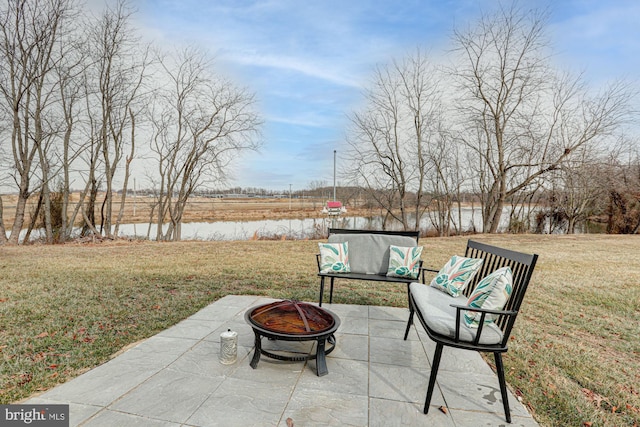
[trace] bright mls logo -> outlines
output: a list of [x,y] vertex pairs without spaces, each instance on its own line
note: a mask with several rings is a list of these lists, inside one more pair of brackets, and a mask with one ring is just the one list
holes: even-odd
[[0,405],[0,426],[26,426],[49,427],[69,427],[69,405],[58,404],[48,405],[21,405],[15,404],[13,405]]

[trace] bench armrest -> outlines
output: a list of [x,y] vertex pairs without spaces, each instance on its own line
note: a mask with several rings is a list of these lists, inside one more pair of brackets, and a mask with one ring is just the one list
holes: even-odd
[[459,331],[462,312],[465,311],[471,311],[482,314],[481,316],[477,330],[476,336],[472,345],[478,345],[485,322],[486,315],[489,314],[508,317],[508,322],[512,323],[515,319],[518,311],[510,310],[493,310],[480,308],[470,307],[467,305],[450,304],[451,307],[456,308],[455,340],[457,343],[459,340]]
[[419,276],[421,278],[421,282],[424,284],[426,284],[426,277],[425,277],[427,272],[432,273],[437,273],[440,271],[435,269],[424,267],[420,267],[420,271]]

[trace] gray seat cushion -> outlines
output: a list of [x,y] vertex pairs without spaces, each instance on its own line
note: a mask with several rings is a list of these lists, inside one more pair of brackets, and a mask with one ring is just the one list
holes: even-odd
[[[456,309],[450,304],[467,305],[467,299],[465,296],[453,297],[446,293],[430,286],[415,282],[410,284],[409,288],[415,302],[416,308],[422,314],[426,324],[432,330],[438,334],[454,338],[455,334]],[[500,343],[503,338],[503,333],[494,323],[484,324],[480,338],[479,343],[487,345],[496,344]],[[459,340],[465,342],[474,342],[478,329],[474,328],[469,328],[464,321],[464,315],[460,316],[460,331]]]
[[412,237],[391,235],[369,234],[364,233],[362,234],[333,234],[329,236],[328,243],[335,243],[348,242],[349,265],[352,273],[371,274],[386,275],[388,269],[389,259],[389,246],[392,245],[404,247],[413,247],[417,246],[416,240]]

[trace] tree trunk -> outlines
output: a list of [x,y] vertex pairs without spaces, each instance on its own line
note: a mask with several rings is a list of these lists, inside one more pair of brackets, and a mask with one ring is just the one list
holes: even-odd
[[129,156],[126,157],[125,162],[125,173],[123,183],[120,207],[116,221],[114,229],[114,235],[117,236],[119,231],[119,227],[123,217],[127,195],[128,186],[128,182],[130,175],[130,164],[133,159],[135,151],[135,117],[132,110],[130,108],[129,111],[131,122],[131,148]]
[[0,245],[3,245],[7,243],[7,238],[3,215],[3,200],[1,196],[0,197]]
[[94,233],[96,232],[95,221],[95,204],[97,199],[98,187],[97,183],[95,179],[91,179],[91,188],[88,201],[87,202],[87,207],[86,212],[81,208],[83,212],[83,218],[85,222],[82,231],[82,235],[84,236],[88,235],[90,231]]

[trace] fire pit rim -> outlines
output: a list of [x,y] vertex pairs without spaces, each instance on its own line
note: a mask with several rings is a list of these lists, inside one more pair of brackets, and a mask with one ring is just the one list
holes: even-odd
[[[245,313],[245,321],[253,328],[258,330],[263,333],[263,335],[275,337],[284,336],[295,339],[297,336],[302,340],[307,340],[330,335],[336,331],[340,325],[340,319],[335,313],[328,309],[309,303],[292,300],[281,300],[270,303],[256,305],[248,309]],[[252,316],[256,310],[272,304],[283,303],[288,301],[306,305],[320,312],[325,312],[332,320],[332,324],[322,330],[307,332],[292,332],[280,331],[268,328],[254,320]]]

